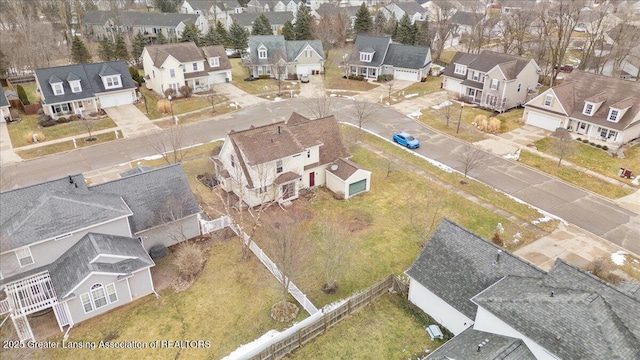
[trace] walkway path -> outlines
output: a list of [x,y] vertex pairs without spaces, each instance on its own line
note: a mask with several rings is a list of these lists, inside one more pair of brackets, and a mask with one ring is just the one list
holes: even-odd
[[215,91],[224,96],[228,99],[235,102],[244,108],[251,106],[261,104],[269,101],[259,97],[248,93],[235,86],[230,83],[224,83],[220,84],[215,84]]
[[126,138],[141,136],[150,133],[160,131],[161,129],[150,121],[135,105],[124,105],[120,106],[114,107],[104,109],[107,114],[118,126]]
[[8,164],[18,162],[22,160],[14,151],[12,145],[7,126],[11,126],[3,121],[0,125],[0,164]]
[[391,92],[395,93],[404,89],[413,84],[415,82],[400,80],[392,80],[366,92],[363,92],[357,95],[356,94],[356,98],[366,100],[371,102],[378,103],[389,106],[388,102],[389,92],[389,88],[391,85]]

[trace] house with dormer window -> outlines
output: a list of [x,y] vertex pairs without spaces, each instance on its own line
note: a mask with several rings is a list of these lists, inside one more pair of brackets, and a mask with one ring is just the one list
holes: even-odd
[[455,54],[450,64],[443,73],[443,88],[457,94],[461,100],[500,112],[522,105],[532,98],[537,87],[540,69],[533,59],[516,56],[485,50],[478,54],[459,52]]
[[220,45],[199,47],[194,42],[185,42],[172,44],[146,46],[142,53],[143,66],[145,73],[145,86],[159,94],[163,94],[166,89],[173,88],[178,95],[180,87],[187,85],[196,92],[208,91],[214,84],[232,81],[231,66],[224,47]]
[[415,46],[393,43],[390,37],[386,37],[363,35],[358,35],[355,42],[354,50],[347,61],[346,68],[346,73],[351,76],[360,76],[366,79],[376,80],[381,75],[393,75],[393,79],[413,81],[418,82],[428,75],[429,70],[431,63],[430,47]]
[[30,321],[33,313],[56,322],[61,331],[67,331],[80,322],[105,313],[155,292],[150,269],[155,265],[149,254],[153,247],[174,245],[186,239],[200,235],[199,220],[200,209],[180,164],[128,174],[119,179],[88,187],[83,175],[74,175],[0,193],[0,316],[10,319],[21,342],[43,340],[31,330]]
[[38,92],[40,93],[44,113],[55,119],[60,117],[74,115],[79,116],[106,108],[124,105],[133,104],[136,100],[136,86],[124,61],[112,61],[110,62],[83,64],[77,64],[46,68],[36,69],[35,74]]
[[392,1],[385,6],[380,8],[380,12],[388,19],[386,20],[395,19],[395,21],[400,21],[404,15],[407,15],[411,21],[412,25],[416,21],[422,21],[426,19],[427,10],[415,1]]
[[566,74],[563,82],[544,92],[526,103],[523,119],[528,124],[552,131],[558,128],[565,128],[577,136],[585,139],[605,142],[609,144],[623,144],[640,136],[640,84],[612,77],[575,70],[571,73]]
[[219,153],[212,158],[218,180],[225,191],[234,193],[239,200],[252,207],[269,202],[287,203],[297,198],[302,189],[324,186],[346,198],[368,191],[370,187],[370,173],[347,159],[350,155],[343,142],[336,118],[332,116],[313,120],[308,119],[294,112],[287,122],[281,122],[229,133]]
[[248,69],[252,77],[268,76],[274,78],[280,76],[285,79],[295,75],[319,73],[323,71],[324,57],[322,42],[318,40],[308,40],[286,41],[283,36],[249,36],[249,51],[243,55],[243,63]]

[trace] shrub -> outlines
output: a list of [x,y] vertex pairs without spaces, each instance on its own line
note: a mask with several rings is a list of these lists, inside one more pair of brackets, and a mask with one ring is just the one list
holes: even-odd
[[158,112],[163,113],[169,113],[171,109],[171,105],[168,99],[162,99],[157,102],[157,108]]
[[57,122],[60,123],[66,123],[70,121],[65,117],[61,117],[57,119]]
[[139,84],[141,84],[144,80],[137,69],[133,67],[129,67],[129,71],[131,76],[133,80]]
[[586,139],[582,140],[582,142],[586,144],[587,143],[588,143],[590,142]]
[[597,144],[596,147],[598,148],[602,148],[602,145],[601,144]]
[[25,142],[30,144],[34,143],[34,133],[38,142],[41,142],[46,140],[46,138],[44,134],[40,132],[27,132],[29,133],[25,134],[24,139]]
[[201,269],[204,262],[204,257],[202,251],[198,247],[198,246],[190,242],[184,242],[175,253],[174,263],[177,267],[181,276],[186,279],[192,279],[198,274]]
[[76,121],[78,120],[78,116],[74,115],[71,115],[68,120],[70,122]]
[[352,75],[351,75],[347,78],[351,80],[363,81],[365,80],[364,76]]
[[180,94],[185,98],[190,98],[193,93],[193,89],[190,87],[186,85],[184,85],[178,90],[180,90]]
[[269,75],[259,75],[259,77],[257,78],[262,79],[269,79],[272,77]]
[[597,145],[593,142],[588,143],[592,146],[593,146]]
[[17,93],[20,100],[24,105],[29,105],[30,103],[28,99],[27,95],[24,89],[21,85],[17,85],[16,90],[17,88]]
[[605,145],[601,148],[606,151],[609,149],[608,146]]
[[39,115],[45,114],[44,113],[44,112],[42,108],[38,110],[36,114]]
[[582,141],[583,140],[579,137],[575,139],[578,141]]
[[175,97],[176,95],[176,90],[172,88],[166,88],[168,89],[164,90],[164,96],[168,98],[170,96]]
[[95,112],[92,112],[88,115],[91,117],[95,117],[99,116],[99,113],[94,111]]

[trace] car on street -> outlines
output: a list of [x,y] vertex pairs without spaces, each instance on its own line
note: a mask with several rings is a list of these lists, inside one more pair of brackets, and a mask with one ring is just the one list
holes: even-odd
[[394,142],[411,149],[416,149],[420,147],[420,141],[415,138],[409,134],[403,131],[398,131],[400,132],[395,132],[393,135],[393,140]]
[[309,83],[310,79],[309,80],[309,75],[307,74],[302,74],[300,77],[301,84],[302,83]]

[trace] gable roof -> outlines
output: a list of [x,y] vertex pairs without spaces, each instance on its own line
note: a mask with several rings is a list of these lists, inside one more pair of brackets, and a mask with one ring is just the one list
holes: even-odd
[[294,17],[293,12],[287,11],[283,12],[247,12],[234,14],[230,14],[231,19],[236,22],[242,26],[247,27],[251,27],[259,15],[265,15],[269,21],[269,24],[273,26],[276,25],[283,25],[287,21],[293,21]]
[[294,61],[308,45],[312,47],[315,52],[319,55],[321,59],[324,59],[324,55],[323,51],[322,42],[319,40],[291,40],[289,41],[285,41],[285,45],[289,62],[290,61]]
[[[450,64],[455,64],[466,65],[469,69],[483,72],[487,72],[497,66],[501,69],[507,80],[515,79],[517,76],[532,60],[528,58],[505,54],[485,50],[478,54],[473,54],[461,52],[456,52]],[[444,71],[443,75],[456,78],[465,79],[466,75],[454,74],[455,66],[448,66]]]
[[123,199],[134,214],[129,218],[132,234],[137,233],[165,223],[196,214],[201,211],[190,188],[186,176],[179,163],[147,171],[90,187],[90,191],[98,193],[119,195]]
[[392,2],[410,16],[412,16],[417,13],[423,14],[426,10],[419,4],[415,1],[401,1],[399,2]]
[[[266,64],[274,64],[282,59],[287,62],[293,62],[308,45],[312,47],[324,61],[324,54],[321,40],[306,40],[290,41],[284,40],[284,36],[280,35],[251,35],[248,43],[251,63],[255,65]],[[258,50],[262,45],[267,49],[267,59],[258,59]]]
[[304,121],[288,125],[294,135],[302,145],[306,148],[320,144],[319,153],[319,163],[308,165],[310,167],[322,165],[330,163],[341,157],[348,157],[349,153],[342,139],[342,135],[338,126],[337,119],[332,115],[326,117],[312,120],[308,119]]
[[640,301],[624,293],[592,275],[558,259],[544,278],[533,277],[507,276],[475,297],[473,301],[549,351],[562,358],[599,359],[608,358],[627,359],[638,358],[640,354],[640,324],[637,320],[640,316]]
[[[418,257],[406,272],[409,276],[469,318],[474,319],[477,307],[470,299],[506,275],[517,275],[541,278],[544,272],[492,243],[465,229],[459,225],[447,219],[443,219]],[[501,251],[499,259],[497,261],[497,251]]]
[[363,169],[355,163],[347,159],[339,158],[334,161],[332,165],[327,168],[327,171],[335,175],[342,180],[345,181],[360,169]]
[[389,46],[386,57],[383,62],[386,65],[393,65],[394,67],[412,69],[421,69],[431,63],[430,47],[398,44],[391,43]]
[[241,150],[244,155],[244,161],[247,165],[254,166],[277,160],[303,152],[304,148],[283,121],[258,127],[253,127],[246,130],[230,133],[228,136],[231,142]]
[[452,23],[455,24],[470,26],[475,26],[480,23],[485,16],[483,13],[478,13],[462,11],[458,11],[452,15],[451,20]]
[[[146,26],[169,27],[175,27],[182,23],[188,24],[195,23],[200,15],[194,14],[171,13],[131,11],[120,11],[118,14],[118,24],[125,26]],[[83,16],[83,25],[104,25],[108,20],[113,20],[112,11],[90,10]]]
[[[36,69],[35,73],[42,97],[42,104],[50,104],[68,101],[80,100],[94,97],[99,93],[132,89],[136,87],[126,64],[123,60],[98,63],[80,64],[76,64],[54,67]],[[120,74],[122,87],[114,89],[107,90],[104,86],[101,76],[110,76],[108,75]],[[59,79],[66,79],[70,76],[80,81],[81,91],[77,93],[72,92],[68,81],[63,81]],[[63,87],[64,94],[60,95],[55,95],[50,84],[54,78],[53,82],[61,82]]]
[[[385,59],[387,50],[392,41],[390,37],[363,35],[358,35],[356,38],[354,50],[350,57],[349,63],[353,65],[381,66]],[[375,52],[371,61],[372,62],[364,62],[360,61],[360,56],[359,52],[367,48],[372,48]]]
[[[446,360],[455,359],[494,360],[498,359],[507,360],[536,360],[536,358],[531,352],[521,339],[475,330],[471,326],[438,348],[427,356],[425,360]],[[478,349],[479,344],[483,344],[480,351]]]
[[1,85],[0,86],[0,107],[3,107],[10,106],[4,90],[3,89]]
[[[183,63],[198,61],[205,61],[205,71],[222,70],[230,69],[231,65],[223,46],[219,45],[199,47],[193,42],[181,42],[177,43],[145,46],[145,49],[152,60],[155,67],[160,68],[168,58],[170,56]],[[220,57],[220,66],[214,69],[209,66],[207,59],[210,57]]]

